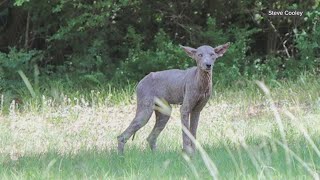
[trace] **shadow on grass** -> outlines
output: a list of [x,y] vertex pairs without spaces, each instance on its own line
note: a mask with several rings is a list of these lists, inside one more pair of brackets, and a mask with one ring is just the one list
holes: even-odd
[[[44,154],[28,156],[23,157],[16,161],[9,160],[9,157],[4,157],[1,163],[0,174],[1,180],[5,177],[10,178],[51,178],[55,179],[74,178],[104,178],[147,179],[180,178],[194,179],[196,176],[191,166],[195,167],[196,172],[201,179],[206,178],[210,178],[210,174],[206,168],[201,157],[198,153],[188,163],[183,157],[181,151],[162,150],[161,147],[156,153],[149,150],[142,150],[138,147],[131,147],[125,151],[125,156],[119,156],[116,151],[109,151],[103,152],[94,150],[86,151],[82,151],[74,155],[60,155],[55,152],[51,152]],[[250,145],[249,151],[241,147],[238,149],[229,145],[213,147],[204,145],[204,148],[216,165],[219,172],[219,177],[228,179],[231,178],[257,178],[265,174],[274,178],[284,178],[301,176],[304,177],[310,177],[303,167],[294,158],[289,166],[286,162],[285,155],[285,151],[279,146],[274,147],[270,144],[253,144]],[[291,149],[297,153],[299,157],[309,164],[312,169],[320,170],[320,159],[307,143],[302,140],[296,143],[291,145]],[[258,169],[252,159],[252,155],[257,159]]]

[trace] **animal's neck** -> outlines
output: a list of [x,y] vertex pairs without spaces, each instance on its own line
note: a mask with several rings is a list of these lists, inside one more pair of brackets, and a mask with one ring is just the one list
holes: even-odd
[[212,84],[212,73],[210,70],[209,72],[205,71],[201,70],[203,69],[197,68],[196,79],[197,79],[200,90],[205,93],[209,93],[211,92]]

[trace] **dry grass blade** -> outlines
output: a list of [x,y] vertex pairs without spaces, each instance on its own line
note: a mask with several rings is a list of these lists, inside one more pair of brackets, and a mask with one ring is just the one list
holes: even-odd
[[[202,158],[213,179],[218,179],[218,170],[216,166],[209,156],[199,143],[185,126],[182,125],[182,129],[194,144],[199,151]],[[164,100],[155,97],[154,101],[157,106],[154,107],[154,109],[164,114],[169,115],[171,114],[171,109],[167,102]]]
[[1,98],[1,106],[0,104],[1,111],[0,112],[3,113],[4,101],[4,95],[2,93]]
[[218,179],[218,170],[215,164],[212,160],[207,153],[200,144],[193,136],[188,129],[184,126],[182,126],[182,128],[184,132],[189,137],[192,142],[193,143],[194,143],[196,147],[199,151],[202,158],[213,179]]
[[319,158],[320,158],[320,152],[318,148],[312,139],[307,131],[303,126],[303,124],[299,123],[293,114],[288,111],[285,111],[285,114],[290,118],[292,123],[301,131],[307,141],[309,142],[313,149],[315,151]]
[[24,82],[30,93],[33,98],[37,97],[36,96],[35,92],[30,82],[26,76],[23,71],[19,70],[18,71],[18,72]]
[[[270,107],[273,113],[277,124],[279,128],[280,133],[282,140],[283,143],[287,146],[288,143],[287,143],[285,131],[283,123],[281,119],[280,113],[279,113],[275,104],[271,96],[270,90],[268,88],[264,83],[260,81],[256,81],[256,84],[262,89],[266,96],[270,104]],[[286,159],[287,165],[290,165],[290,158],[287,152],[286,153]]]
[[45,171],[45,172],[48,177],[47,177],[49,180],[49,174],[50,170],[52,167],[57,161],[56,159],[52,159],[49,163]]
[[166,115],[170,116],[171,112],[171,108],[166,100],[162,99],[159,99],[157,96],[156,98],[155,96],[154,101],[156,105],[154,108],[154,110],[156,110]]
[[286,145],[277,140],[275,140],[275,142],[286,150],[286,152],[290,153],[292,157],[296,159],[310,174],[313,178],[313,179],[318,180],[319,180],[319,176],[316,170],[314,170],[311,168],[310,168],[308,164],[295,153]]
[[242,170],[242,173],[244,173],[244,170],[239,168],[241,167],[239,166],[234,155],[230,149],[230,148],[226,142],[224,141],[223,140],[223,144],[232,161],[237,172],[238,173],[240,174]]
[[257,159],[255,154],[249,147],[246,143],[245,140],[240,140],[240,144],[247,153],[249,158],[256,169],[257,172],[263,172],[259,163],[258,158]]
[[191,160],[190,157],[185,154],[182,154],[183,157],[186,161],[189,167],[194,175],[196,179],[200,179],[200,178],[195,166],[194,165]]

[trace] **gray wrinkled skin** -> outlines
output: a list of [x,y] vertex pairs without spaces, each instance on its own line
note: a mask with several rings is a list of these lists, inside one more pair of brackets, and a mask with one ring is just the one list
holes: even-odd
[[[155,97],[166,100],[170,104],[181,104],[180,112],[182,125],[184,125],[196,139],[196,134],[200,113],[203,108],[208,101],[212,91],[212,68],[216,59],[224,54],[229,46],[229,42],[215,48],[205,45],[201,46],[197,49],[181,46],[184,51],[197,62],[197,66],[184,70],[175,69],[156,72],[152,72],[143,78],[139,83],[137,87],[137,108],[135,117],[126,130],[122,134],[118,136],[118,153],[123,154],[125,144],[131,136],[148,122],[154,110],[154,101]],[[167,114],[163,114],[158,111],[155,111],[156,119],[156,123],[147,140],[152,150],[156,150],[156,142],[157,138],[168,122],[170,116]],[[195,150],[195,146],[184,132],[182,132],[183,140],[183,150],[189,154],[193,154]]]

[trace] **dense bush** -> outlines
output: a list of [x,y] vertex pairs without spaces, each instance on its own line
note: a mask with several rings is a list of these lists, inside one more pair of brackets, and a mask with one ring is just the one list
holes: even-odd
[[35,74],[33,75],[38,76],[37,71],[37,63],[41,58],[42,60],[43,53],[40,51],[33,50],[29,51],[21,51],[23,50],[18,51],[17,49],[13,48],[12,48],[8,54],[4,53],[0,53],[0,91],[12,90],[13,89],[18,89],[23,86],[23,81],[22,83],[21,78],[18,73],[18,70],[20,70],[30,75],[31,74]]
[[305,21],[306,25],[302,28],[294,30],[296,47],[299,53],[298,54],[296,64],[291,64],[290,68],[294,68],[296,65],[296,67],[310,71],[311,70],[315,70],[319,72],[320,64],[320,26],[319,27],[320,19],[320,10],[314,10],[316,11],[308,12],[306,18],[305,16]]
[[[115,75],[114,80],[119,80],[124,78],[131,80],[138,80],[150,72],[163,70],[167,69],[182,68],[186,68],[191,66],[195,64],[190,58],[187,58],[185,54],[178,45],[174,44],[165,33],[162,29],[155,36],[153,43],[154,47],[144,50],[140,47],[141,42],[137,41],[135,47],[129,50],[128,57],[121,64],[117,69]],[[129,36],[133,36],[130,38],[135,38],[135,36],[140,36],[131,31]]]
[[[151,1],[139,0],[133,1],[89,0],[70,1],[64,0],[51,1],[31,0],[17,0],[3,4],[4,13],[0,13],[0,17],[10,23],[0,24],[0,65],[1,91],[16,88],[15,84],[23,84],[17,72],[20,68],[32,81],[36,66],[39,70],[39,79],[45,82],[49,80],[55,80],[67,82],[71,86],[93,87],[97,85],[103,85],[109,82],[118,82],[137,81],[150,72],[174,68],[184,69],[196,64],[184,54],[179,45],[184,45],[195,47],[204,44],[215,46],[230,41],[231,45],[226,55],[217,62],[214,71],[214,82],[224,85],[230,85],[250,79],[272,79],[293,78],[305,71],[319,73],[320,66],[319,53],[320,34],[319,21],[319,1],[311,2],[285,2],[261,0],[237,1],[230,1],[226,3],[219,0],[181,1]],[[293,10],[304,9],[304,17],[280,17],[272,18],[266,15],[269,9],[289,9]]]

